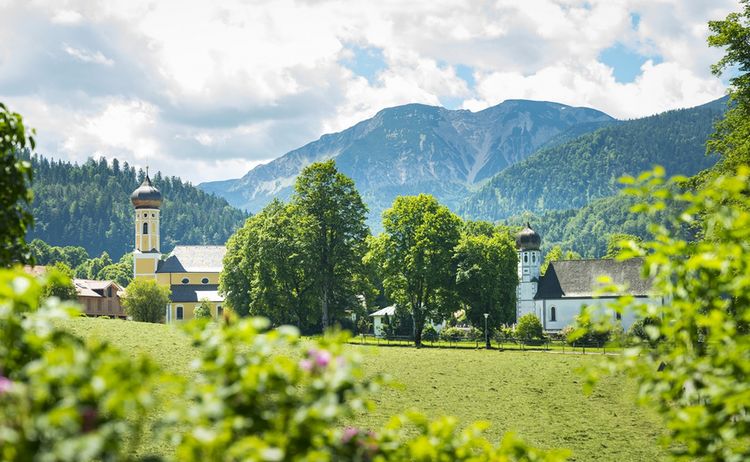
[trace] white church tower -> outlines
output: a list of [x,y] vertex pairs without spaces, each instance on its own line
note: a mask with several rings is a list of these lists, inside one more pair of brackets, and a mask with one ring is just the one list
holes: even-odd
[[533,313],[539,315],[535,311],[534,297],[537,291],[538,283],[540,277],[541,255],[540,249],[541,241],[540,235],[533,230],[527,222],[525,228],[519,232],[516,238],[516,244],[518,251],[518,274],[519,284],[517,288],[517,305],[516,309],[517,319],[528,313]]

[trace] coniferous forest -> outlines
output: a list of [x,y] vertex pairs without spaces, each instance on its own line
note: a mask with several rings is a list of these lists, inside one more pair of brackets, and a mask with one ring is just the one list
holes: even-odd
[[[130,193],[144,180],[145,172],[114,159],[109,162],[103,158],[96,160],[91,159],[80,165],[35,155],[30,158],[34,172],[32,213],[35,219],[34,226],[27,237],[28,242],[37,238],[56,246],[83,246],[90,255],[98,255],[105,251],[116,261],[125,253],[133,250],[133,208],[130,202]],[[161,252],[169,252],[176,244],[224,244],[230,235],[243,224],[248,214],[229,205],[225,200],[204,192],[176,177],[167,177],[158,172],[150,176],[155,186],[161,190],[164,200],[161,210]]]

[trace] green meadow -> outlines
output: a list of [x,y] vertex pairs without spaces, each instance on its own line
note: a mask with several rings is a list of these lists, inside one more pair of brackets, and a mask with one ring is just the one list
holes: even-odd
[[[636,403],[634,383],[620,376],[605,377],[590,395],[584,394],[582,370],[602,360],[602,355],[561,354],[557,352],[425,348],[389,347],[350,345],[350,349],[361,354],[365,374],[388,374],[395,385],[383,388],[371,398],[376,404],[375,410],[344,423],[373,429],[383,424],[393,415],[409,409],[418,409],[432,416],[452,415],[464,422],[483,420],[491,424],[487,436],[497,441],[505,431],[513,431],[533,445],[547,448],[564,447],[573,450],[572,461],[658,461],[665,455],[658,442],[662,428],[658,416]],[[198,354],[178,327],[127,321],[80,318],[60,322],[64,328],[82,337],[92,336],[107,340],[133,355],[147,354],[166,371],[189,377],[191,362]],[[169,447],[144,441],[143,451],[169,452]],[[162,398],[177,399],[165,388]]]

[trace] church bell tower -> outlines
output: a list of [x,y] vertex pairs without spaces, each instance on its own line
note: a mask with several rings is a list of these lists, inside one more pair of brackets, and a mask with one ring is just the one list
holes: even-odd
[[160,236],[159,232],[160,208],[162,201],[162,196],[159,190],[153,186],[147,172],[146,177],[142,183],[131,195],[131,201],[135,210],[135,238],[134,261],[134,278],[155,278],[157,266],[161,256],[160,249]]
[[519,284],[517,288],[517,309],[516,311],[517,319],[528,313],[534,313],[538,315],[535,311],[535,305],[534,298],[536,294],[540,275],[541,259],[540,244],[541,246],[541,238],[539,234],[531,228],[528,222],[525,228],[519,232],[516,238],[516,244],[518,251],[518,276]]

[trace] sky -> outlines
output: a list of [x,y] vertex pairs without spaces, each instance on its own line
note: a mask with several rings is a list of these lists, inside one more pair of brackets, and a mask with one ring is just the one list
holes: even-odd
[[240,177],[251,168],[319,138],[322,134],[341,131],[387,107],[415,102],[478,111],[510,99],[535,99],[596,108],[618,118],[633,118],[707,102],[726,94],[726,80],[711,75],[710,65],[719,59],[723,51],[706,47],[707,23],[740,9],[737,0],[417,0],[292,0],[152,1],[0,0],[0,100],[37,130],[37,153],[80,163],[91,157],[114,158],[198,183]]

